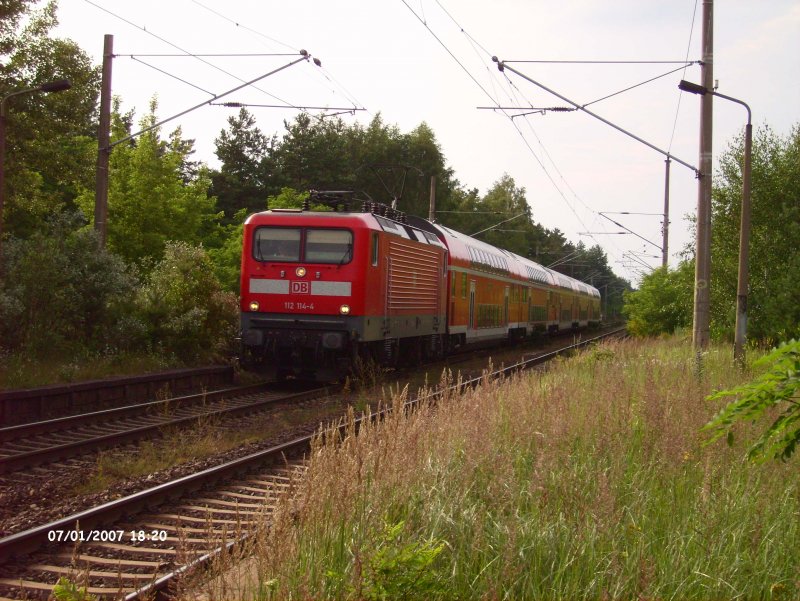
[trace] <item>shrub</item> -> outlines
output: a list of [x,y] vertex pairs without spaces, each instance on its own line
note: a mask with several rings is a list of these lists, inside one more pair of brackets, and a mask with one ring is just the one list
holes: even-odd
[[214,272],[212,262],[202,247],[195,247],[183,242],[170,242],[166,245],[164,258],[155,265],[137,294],[137,304],[140,315],[147,328],[150,343],[155,350],[171,354],[185,361],[216,358],[231,348],[236,334],[238,319],[236,295],[224,291]]
[[3,277],[0,281],[0,339],[7,350],[25,352],[36,356],[61,354],[65,349],[70,351],[103,348],[109,344],[119,318],[125,311],[136,284],[136,277],[120,258],[98,247],[98,241],[94,230],[77,229],[82,219],[81,215],[65,213],[59,215],[28,239],[11,238],[4,244],[2,262]]

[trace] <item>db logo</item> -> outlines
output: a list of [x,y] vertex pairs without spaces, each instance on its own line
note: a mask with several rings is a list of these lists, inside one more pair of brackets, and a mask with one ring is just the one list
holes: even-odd
[[290,293],[295,294],[310,294],[310,283],[306,281],[291,281]]

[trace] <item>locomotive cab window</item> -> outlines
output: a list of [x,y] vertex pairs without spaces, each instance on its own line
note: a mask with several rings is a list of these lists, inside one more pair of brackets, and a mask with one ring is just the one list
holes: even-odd
[[329,229],[270,227],[259,227],[254,233],[253,255],[256,260],[267,262],[298,262],[340,264],[350,263],[353,256],[353,234],[349,230],[337,229]]
[[324,230],[308,229],[306,233],[305,252],[305,261],[311,263],[325,263],[344,264],[351,262],[353,247],[353,234],[347,230]]
[[300,252],[301,230],[297,228],[264,227],[256,229],[253,247],[254,257],[260,261],[270,261],[295,262],[300,260]]

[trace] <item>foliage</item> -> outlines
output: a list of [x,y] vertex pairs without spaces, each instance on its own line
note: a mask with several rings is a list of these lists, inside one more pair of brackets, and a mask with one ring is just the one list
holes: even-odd
[[221,226],[221,233],[222,243],[216,248],[209,248],[207,252],[214,266],[214,271],[224,290],[234,293],[239,293],[241,266],[241,260],[243,240],[243,227],[244,221],[247,216],[247,208],[242,208],[234,215],[233,223]]
[[[430,599],[440,597],[446,590],[446,580],[433,568],[437,558],[446,547],[446,543],[442,541],[429,540],[422,542],[414,540],[408,542],[402,539],[406,523],[402,520],[395,524],[385,524],[384,529],[368,559],[366,568],[360,573],[361,580],[354,586],[349,584],[346,588],[358,598],[367,601],[380,601],[388,599]],[[330,569],[325,576],[338,585],[344,582],[345,576]]]
[[793,340],[783,344],[771,353],[757,361],[756,365],[771,365],[769,370],[750,383],[727,390],[723,390],[708,396],[706,400],[717,400],[732,396],[738,397],[729,404],[705,426],[704,430],[714,432],[710,443],[727,434],[729,444],[733,442],[733,426],[738,422],[756,420],[772,413],[773,408],[778,414],[771,425],[748,451],[749,459],[774,457],[786,460],[791,457],[800,441],[800,341]]
[[625,304],[623,310],[628,320],[628,330],[631,334],[639,336],[649,336],[673,333],[679,328],[691,325],[692,319],[693,286],[694,280],[694,266],[692,262],[684,261],[674,270],[662,266],[644,277],[638,290],[624,293]]
[[215,140],[217,156],[221,163],[221,169],[211,174],[212,184],[212,192],[217,198],[219,208],[224,211],[226,222],[237,223],[237,215],[240,210],[250,213],[263,209],[268,190],[272,188],[271,183],[274,171],[270,164],[270,140],[255,126],[255,117],[242,107],[237,117],[228,117],[229,130],[221,130],[219,137]]
[[28,239],[10,238],[6,243],[1,267],[4,276],[0,282],[0,339],[5,349],[25,351],[37,355],[58,354],[69,348],[85,347],[98,349],[116,345],[129,307],[128,301],[136,285],[135,275],[118,257],[106,251],[98,250],[96,234],[91,230],[76,228],[85,222],[75,213],[64,213],[48,221]]
[[136,300],[139,312],[148,328],[148,339],[153,348],[172,354],[185,361],[216,358],[229,349],[234,339],[238,323],[238,304],[235,296],[223,290],[215,275],[211,260],[202,247],[195,247],[183,242],[166,242],[163,259],[152,268],[146,281],[138,292]]
[[[800,246],[800,125],[795,125],[787,137],[780,137],[767,127],[760,128],[753,138],[751,188],[751,231],[749,265],[748,322],[748,337],[758,340],[786,340],[800,335],[800,256],[797,250]],[[711,303],[712,331],[719,337],[733,337],[737,288],[744,138],[740,135],[721,156],[712,198],[712,255],[714,259],[712,278]]]
[[[207,195],[211,180],[203,169],[193,178],[187,169],[192,143],[181,138],[180,129],[175,130],[168,141],[160,139],[160,128],[155,128],[138,137],[130,144],[121,144],[115,147],[110,158],[110,173],[108,207],[108,244],[112,250],[130,262],[140,262],[149,257],[157,259],[162,256],[167,241],[181,241],[196,245],[206,240],[214,242],[219,235],[218,222],[220,215],[215,210],[215,199]],[[112,138],[119,139],[127,135],[125,118],[118,113],[118,103],[116,103]],[[152,100],[149,113],[139,122],[142,129],[153,126],[157,121],[156,113],[157,103]],[[86,190],[79,200],[85,214],[93,214],[94,194]]]
[[3,2],[0,15],[0,95],[37,86],[58,79],[69,79],[72,85],[70,90],[54,93],[32,92],[7,99],[6,147],[6,203],[4,209],[4,230],[18,237],[26,237],[40,226],[41,221],[63,208],[71,208],[80,189],[91,186],[96,152],[96,101],[99,90],[99,72],[86,53],[72,41],[56,38],[50,34],[57,23],[55,15],[56,3],[50,2],[37,12],[32,9],[33,2]]
[[[269,196],[266,203],[266,208],[270,209],[287,208],[302,208],[303,204],[309,197],[309,193],[296,190],[288,187],[283,187],[278,195]],[[314,205],[311,210],[328,210],[324,205]]]
[[92,595],[88,594],[87,587],[79,587],[67,577],[60,577],[58,581],[54,586],[53,591],[53,595],[57,601],[93,601],[96,597]]

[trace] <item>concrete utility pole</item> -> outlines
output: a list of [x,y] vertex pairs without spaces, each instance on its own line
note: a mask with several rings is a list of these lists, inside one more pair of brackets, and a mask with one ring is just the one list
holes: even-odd
[[108,202],[110,143],[111,86],[112,72],[113,48],[113,35],[105,34],[104,39],[103,63],[102,74],[100,110],[98,133],[98,150],[96,176],[95,215],[95,229],[98,233],[100,248],[105,247],[107,236],[107,216]]
[[[693,345],[696,351],[700,351],[708,347],[710,340],[710,276],[711,258],[710,254],[711,220],[712,156],[712,136],[713,94],[702,95],[701,111],[699,168],[697,222],[695,288],[693,329]],[[713,90],[713,0],[703,0],[702,50],[702,85],[708,90]]]
[[670,171],[671,161],[668,157],[665,161],[665,182],[664,203],[662,235],[662,267],[667,267],[669,254],[668,251],[669,227],[669,203],[670,181]]

